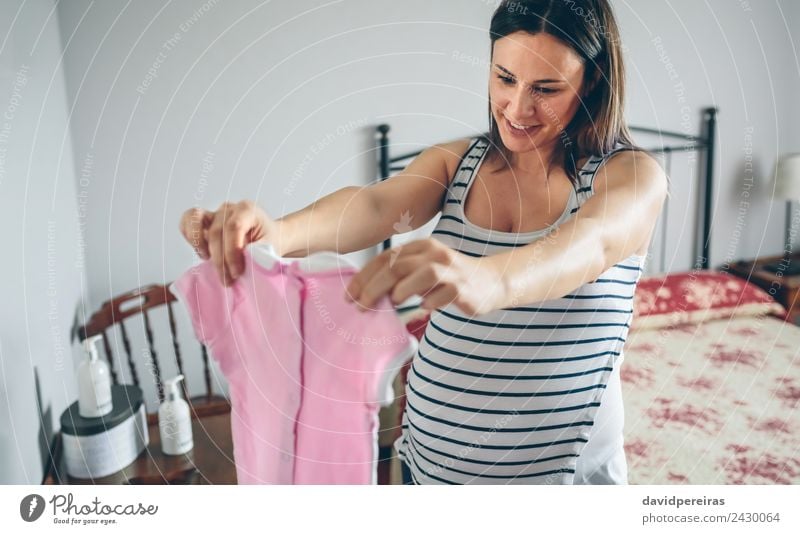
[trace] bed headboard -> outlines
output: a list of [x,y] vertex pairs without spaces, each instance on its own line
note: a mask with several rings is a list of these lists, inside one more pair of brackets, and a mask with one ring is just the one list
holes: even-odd
[[[690,269],[708,269],[710,260],[711,217],[713,193],[713,178],[716,136],[716,119],[719,108],[709,107],[702,109],[702,117],[699,134],[694,135],[643,126],[629,126],[633,135],[640,134],[653,143],[637,142],[641,146],[662,159],[662,163],[668,176],[672,174],[673,160],[676,154],[687,153],[697,160],[696,204],[697,212],[697,222],[692,244],[694,261]],[[402,171],[412,159],[421,153],[424,149],[396,155],[392,154],[389,135],[391,129],[389,123],[377,125],[378,149],[378,180],[385,180],[397,171]],[[660,240],[660,272],[666,272],[666,250],[669,209],[669,198],[665,204],[659,223],[661,231]],[[382,243],[382,250],[391,247],[391,238]]]

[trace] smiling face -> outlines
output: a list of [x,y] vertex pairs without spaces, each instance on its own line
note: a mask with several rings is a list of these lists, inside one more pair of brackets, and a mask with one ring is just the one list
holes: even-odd
[[[551,35],[544,33],[532,34],[520,31],[497,40],[494,45],[489,87],[492,114],[497,124],[504,145],[511,151],[518,154],[537,150],[536,158],[546,157],[560,140],[563,130],[570,122],[581,105],[583,90],[584,63],[575,51]],[[515,128],[514,124],[525,128]]]

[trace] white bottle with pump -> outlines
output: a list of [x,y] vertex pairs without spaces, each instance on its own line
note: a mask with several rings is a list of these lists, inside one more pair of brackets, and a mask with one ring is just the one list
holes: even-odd
[[166,398],[159,408],[159,427],[162,451],[167,455],[178,455],[185,454],[193,448],[193,441],[190,410],[187,402],[182,398],[178,386],[179,381],[184,379],[184,375],[179,375],[171,379],[165,380]]
[[78,367],[79,415],[85,418],[95,418],[104,416],[112,411],[112,402],[110,373],[107,363],[99,359],[96,343],[102,338],[102,334],[83,340],[83,345],[88,357]]

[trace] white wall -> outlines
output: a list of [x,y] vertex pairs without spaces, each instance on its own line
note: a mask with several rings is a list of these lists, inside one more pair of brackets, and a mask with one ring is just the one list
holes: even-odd
[[[615,2],[629,61],[629,120],[633,123],[655,124],[664,129],[693,133],[697,131],[700,108],[711,104],[720,108],[714,192],[714,214],[711,257],[713,266],[739,259],[780,253],[783,245],[785,202],[772,200],[772,174],[775,161],[779,154],[800,150],[796,115],[798,88],[798,71],[792,39],[787,28],[794,29],[794,47],[800,46],[796,2],[788,0],[777,2],[751,2],[678,0],[667,2]],[[677,244],[691,236],[694,219],[671,213],[668,240],[671,249],[680,248],[680,253],[666,262],[668,271],[692,262],[691,249]],[[688,176],[686,159],[676,161],[683,172],[673,177],[677,198],[686,199]],[[684,124],[684,106],[688,107],[690,120],[687,130]],[[783,19],[787,11],[795,12],[794,24]],[[752,150],[752,172],[748,172],[746,162]]]
[[82,274],[78,235],[77,196],[67,115],[68,111],[61,62],[61,49],[54,3],[50,0],[0,2],[0,182],[0,221],[3,249],[0,265],[0,455],[0,483],[37,484],[41,482],[49,444],[61,413],[75,399],[74,360],[69,334],[85,283]]
[[[346,185],[365,183],[373,178],[372,127],[382,121],[393,123],[395,140],[415,146],[485,129],[485,68],[453,59],[456,51],[480,60],[489,57],[486,30],[496,0],[437,2],[341,1],[205,3],[201,1],[91,3],[84,0],[59,5],[66,50],[67,72],[78,168],[89,154],[98,180],[91,187],[92,255],[90,293],[94,304],[138,284],[172,278],[192,263],[192,255],[175,230],[180,212],[194,203],[212,209],[225,200],[254,198],[276,217],[303,206],[318,197]],[[671,2],[615,2],[629,59],[629,121],[696,133],[702,106],[720,106],[720,139],[716,161],[715,224],[712,263],[780,251],[783,231],[783,204],[768,201],[766,181],[778,154],[792,149],[792,122],[781,110],[789,110],[796,83],[795,60],[781,11],[798,11],[794,2],[766,3],[679,0]],[[756,194],[735,237],[744,172],[745,132],[751,126]],[[689,264],[691,227],[674,226],[670,232],[670,249],[682,248],[667,268],[681,268]],[[676,82],[684,83],[685,102],[678,101]],[[676,173],[676,194],[685,194],[680,188],[679,164]],[[149,67],[157,74],[145,90]],[[319,141],[327,145],[316,155],[312,149]],[[685,126],[682,119],[684,105],[691,120]],[[671,61],[671,69],[660,61],[664,55]],[[687,220],[677,213],[673,221]]]
[[[784,122],[788,123],[788,139],[789,151],[800,152],[800,103],[798,103],[798,95],[800,95],[800,2],[788,0],[781,3],[786,26],[790,29],[793,40],[788,44],[792,49],[793,62],[787,66],[785,77],[790,88],[789,93],[794,100],[783,108],[786,112],[786,118]],[[795,242],[795,251],[800,245],[796,237]],[[795,204],[795,218],[799,208]]]
[[[453,53],[487,54],[486,25],[490,8],[480,2],[375,1],[227,2],[178,1],[96,2],[77,0],[59,4],[75,152],[76,172],[80,173],[88,157],[93,178],[88,190],[89,291],[93,309],[112,296],[144,284],[172,280],[194,263],[193,252],[178,233],[179,214],[195,204],[215,210],[224,200],[256,199],[274,218],[300,208],[319,197],[347,185],[364,184],[375,178],[374,128],[379,122],[391,121],[395,143],[406,143],[409,150],[484,129],[486,75],[468,62],[453,61]],[[182,346],[196,352],[187,321],[180,323]],[[202,375],[196,370],[187,378],[191,390],[202,388]],[[156,335],[162,342],[158,353],[169,354],[168,337]],[[371,252],[353,254],[355,260],[364,261]],[[143,348],[135,345],[133,353],[139,363]],[[215,386],[224,392],[223,379]]]
[[[72,122],[78,163],[91,152],[98,181],[92,188],[93,252],[92,301],[100,302],[118,291],[155,280],[172,278],[192,263],[192,254],[177,232],[179,213],[195,204],[213,209],[227,199],[254,198],[276,217],[304,206],[316,198],[347,185],[366,183],[373,178],[373,126],[379,122],[392,121],[396,140],[418,147],[452,135],[461,135],[483,125],[485,79],[477,68],[450,60],[454,50],[485,52],[487,5],[480,3],[379,2],[369,1],[239,2],[214,5],[186,28],[202,1],[158,2],[103,2],[73,1],[59,6],[65,38],[76,31],[66,51],[69,95],[75,106]],[[155,62],[157,76],[143,92],[137,91]],[[318,155],[313,153],[315,144],[330,142]],[[174,47],[165,43],[177,33],[179,37]]]

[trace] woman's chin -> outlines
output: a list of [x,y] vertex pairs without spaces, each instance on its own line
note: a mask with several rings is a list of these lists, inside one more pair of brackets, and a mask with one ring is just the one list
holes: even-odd
[[522,137],[510,135],[504,132],[500,134],[503,142],[509,150],[518,151],[524,151],[537,148],[537,141],[532,137]]
[[507,149],[516,152],[524,152],[532,150],[540,149],[551,146],[556,142],[558,142],[558,138],[552,139],[545,139],[542,134],[547,132],[537,131],[530,135],[515,135],[506,131],[501,128],[500,132],[500,136],[504,144]]

